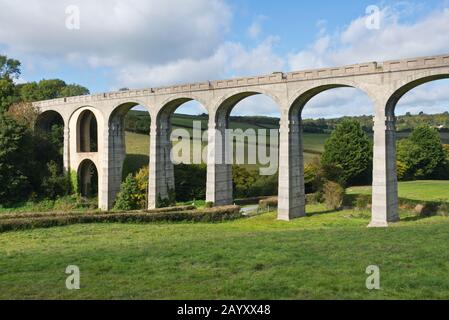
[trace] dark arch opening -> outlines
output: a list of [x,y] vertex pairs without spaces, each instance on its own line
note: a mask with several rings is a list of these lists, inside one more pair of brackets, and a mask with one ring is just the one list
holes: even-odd
[[78,169],[78,178],[79,192],[81,196],[88,198],[94,198],[98,196],[98,173],[97,169],[95,165],[92,161],[87,159],[83,161],[80,165]]
[[97,121],[95,116],[93,112],[89,110],[84,110],[80,115],[78,119],[77,126],[77,145],[77,151],[81,153],[87,153],[98,152],[98,130]]
[[51,150],[48,151],[48,153],[53,155],[53,160],[57,160],[57,163],[62,167],[63,158],[64,136],[64,121],[62,117],[58,112],[54,111],[47,111],[38,115],[35,125],[35,129],[38,134],[42,139],[48,143]]

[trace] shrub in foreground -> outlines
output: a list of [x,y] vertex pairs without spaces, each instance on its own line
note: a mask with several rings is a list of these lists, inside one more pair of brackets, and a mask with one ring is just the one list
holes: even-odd
[[326,207],[331,210],[336,210],[340,209],[343,203],[345,193],[345,189],[339,184],[335,182],[329,181],[324,184],[323,189],[324,196]]

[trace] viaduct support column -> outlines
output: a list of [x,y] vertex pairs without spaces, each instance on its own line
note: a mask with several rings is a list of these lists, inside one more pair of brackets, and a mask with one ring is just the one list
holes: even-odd
[[108,153],[108,160],[103,162],[107,163],[108,177],[107,204],[109,209],[112,209],[117,195],[119,193],[122,180],[122,173],[123,165],[126,155],[124,121],[124,117],[118,117],[111,122],[108,132],[108,145],[107,149]]
[[295,218],[306,216],[305,204],[304,169],[303,156],[302,129],[300,116],[298,119],[292,120],[282,119],[280,124],[279,163],[279,183],[278,206],[278,219],[288,221]]
[[70,173],[70,130],[67,124],[64,127],[64,132],[63,151],[63,167],[64,173],[69,175]]
[[228,205],[233,204],[232,164],[228,164],[226,160],[226,133],[227,121],[224,117],[215,122],[215,115],[210,115],[208,127],[208,148],[207,171],[206,202],[213,202],[215,206]]
[[175,188],[174,179],[174,167],[171,158],[171,144],[170,137],[171,129],[169,124],[169,120],[157,124],[151,125],[150,144],[149,184],[148,197],[148,208],[153,209],[161,206],[161,201],[173,201]]
[[372,206],[372,220],[369,227],[386,227],[389,222],[394,222],[399,220],[398,209],[398,191],[397,182],[396,159],[396,142],[395,119],[394,115],[385,117],[377,115],[374,120],[374,144],[373,167]]

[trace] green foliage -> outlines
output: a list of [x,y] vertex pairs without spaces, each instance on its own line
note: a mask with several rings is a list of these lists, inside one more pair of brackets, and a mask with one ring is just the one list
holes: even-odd
[[343,203],[345,193],[345,189],[339,184],[335,182],[329,181],[324,184],[323,188],[324,196],[325,203],[327,208],[331,210],[336,210],[340,209]]
[[70,170],[69,178],[70,182],[71,191],[75,194],[77,194],[81,191],[79,189],[78,176],[77,172],[74,170]]
[[60,167],[54,161],[50,161],[47,166],[48,168],[48,172],[43,179],[40,190],[41,194],[46,198],[51,199],[55,199],[60,196],[68,195],[71,189],[70,184],[69,178],[65,175],[63,173]]
[[136,173],[135,178],[139,192],[137,196],[137,200],[139,204],[138,206],[141,210],[147,208],[147,195],[148,191],[149,175],[149,170],[148,166],[146,166],[142,168]]
[[198,199],[205,199],[206,195],[206,189],[207,167],[205,164],[197,165],[193,165],[179,164],[174,167],[175,173],[175,179],[176,201],[180,201],[180,202],[193,200]]
[[29,102],[41,100],[45,100],[59,98],[90,94],[87,88],[74,84],[67,85],[64,81],[59,79],[55,79],[45,80],[45,79],[38,82],[31,82],[17,85],[17,89],[19,97],[23,101]]
[[0,203],[10,203],[18,200],[27,195],[30,190],[30,183],[28,175],[31,171],[30,163],[32,146],[32,138],[30,132],[26,126],[19,123],[5,114],[0,113],[0,179],[1,183],[0,188]]
[[447,153],[443,147],[441,141],[439,134],[436,130],[425,125],[423,125],[414,129],[409,138],[398,142],[397,147],[398,173],[400,171],[399,177],[403,179],[444,179],[448,177],[448,169]]
[[341,176],[342,182],[349,185],[357,185],[369,183],[371,178],[372,168],[372,143],[357,121],[349,120],[345,120],[335,129],[325,144],[325,150],[321,159],[323,166],[342,169]]
[[8,58],[8,57],[1,55],[0,56],[0,79],[8,79],[6,80],[14,79],[18,79],[21,73],[20,69],[21,63],[17,60]]
[[129,174],[121,186],[121,190],[117,196],[114,208],[116,210],[135,210],[139,209],[139,205],[141,204],[140,195],[140,191],[136,180],[131,173]]
[[240,166],[234,165],[232,169],[234,193],[235,198],[244,198],[249,196],[249,190],[254,183],[257,179],[258,173],[257,171],[250,171],[244,167]]
[[278,174],[265,176],[261,176],[257,170],[249,170],[243,166],[233,165],[233,189],[234,197],[239,199],[244,198],[248,198],[262,196],[270,196],[277,195],[278,191]]

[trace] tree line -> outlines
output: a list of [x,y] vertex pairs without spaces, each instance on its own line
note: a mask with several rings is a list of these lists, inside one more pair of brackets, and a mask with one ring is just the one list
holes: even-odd
[[58,79],[44,80],[19,84],[15,82],[21,75],[21,63],[17,60],[0,55],[0,192],[0,205],[12,205],[18,202],[28,200],[53,199],[70,193],[70,184],[67,177],[63,173],[63,124],[57,122],[52,124],[49,131],[44,132],[35,127],[38,116],[38,112],[31,107],[30,102],[38,100],[44,100],[78,95],[89,94],[89,89],[75,84],[67,84],[63,81]]

